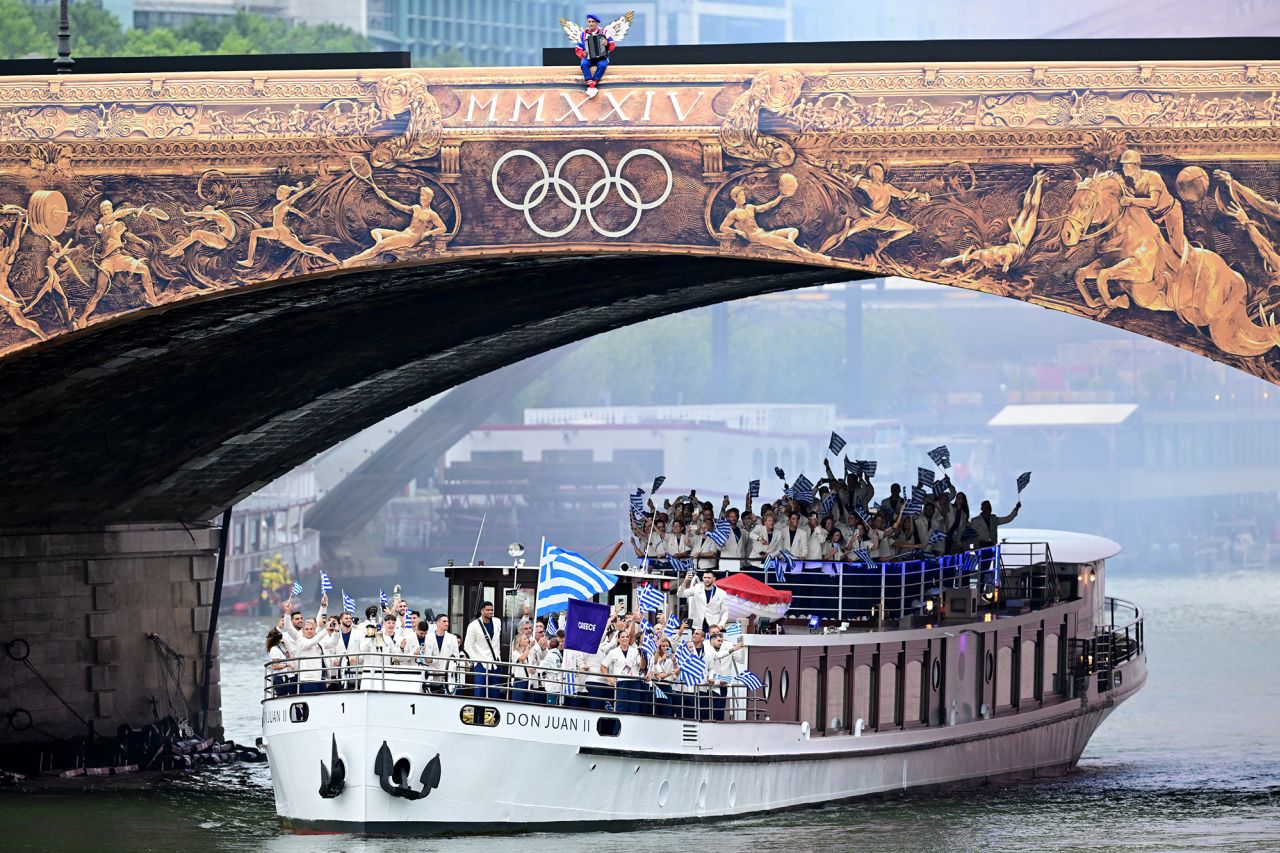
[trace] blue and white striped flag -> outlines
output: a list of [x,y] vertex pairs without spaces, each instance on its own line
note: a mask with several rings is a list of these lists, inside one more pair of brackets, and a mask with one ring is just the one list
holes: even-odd
[[833,507],[835,499],[834,494],[829,494],[821,501],[820,510],[822,515],[829,515]]
[[689,559],[684,559],[673,556],[668,556],[668,562],[672,570],[679,574],[687,572],[692,568],[692,561]]
[[357,610],[356,601],[345,593],[346,592],[342,590],[343,610],[354,617]]
[[838,455],[846,445],[847,443],[843,438],[833,431],[830,438],[829,447],[830,452],[835,455]]
[[646,631],[641,639],[640,647],[647,660],[651,661],[656,653],[657,643],[657,638],[655,633],[651,631]]
[[554,615],[548,618],[546,632],[548,637],[555,636],[559,631]]
[[567,668],[562,672],[563,680],[561,691],[564,695],[573,695],[576,691],[576,673],[571,669]]
[[858,518],[869,527],[871,526],[871,519],[865,507],[857,506],[854,510]]
[[638,488],[630,497],[630,507],[633,518],[639,520],[643,518],[644,514],[644,502],[643,497],[644,493],[643,489]]
[[767,573],[771,568],[777,583],[785,583],[785,573],[795,571],[795,561],[793,556],[788,551],[784,550],[777,554],[770,556],[766,561],[764,567]]
[[852,461],[846,456],[844,458],[844,468],[845,476],[858,473],[860,470],[859,464]]
[[680,620],[674,614],[670,614],[667,619],[664,627],[663,634],[668,638],[672,638],[676,636],[680,628],[681,624]]
[[1022,492],[1029,483],[1031,479],[1031,472],[1029,471],[1018,476],[1017,481],[1017,490],[1019,494]]
[[975,540],[978,538],[978,534],[975,528],[967,524],[962,533],[961,538],[961,542],[967,542]]
[[388,607],[388,599],[384,591],[380,589],[379,592],[379,596],[380,602],[383,608]]
[[932,545],[940,543],[945,541],[947,537],[943,531],[939,530],[935,530],[928,538],[928,544]]
[[743,627],[740,621],[732,621],[725,627],[723,632],[725,636],[740,636],[743,632]]
[[757,479],[749,481],[748,493],[750,497],[755,498],[759,497],[760,493],[760,480]]
[[948,492],[950,485],[949,477],[944,477],[940,480],[936,480],[932,485],[932,490],[935,497],[941,497]]
[[676,652],[676,657],[680,670],[680,678],[683,683],[690,686],[702,684],[706,678],[706,662],[694,652],[691,646],[682,642]]
[[326,593],[332,590],[332,584],[327,574],[323,570],[320,574],[321,582],[321,590],[322,594]]
[[935,473],[933,470],[922,467],[918,467],[918,485],[923,487],[926,486],[932,486],[935,480]]
[[864,475],[869,478],[875,476],[879,464],[875,461],[858,460],[856,464],[857,464]]
[[941,445],[928,452],[930,459],[938,466],[944,468],[950,468],[950,458],[949,451],[946,445]]
[[750,690],[757,690],[762,689],[763,683],[759,676],[748,670],[744,670],[735,677],[736,682],[740,683]]
[[708,532],[707,537],[716,543],[718,547],[724,548],[732,531],[731,523],[725,518],[721,517],[716,522],[714,529]]
[[813,503],[813,483],[802,473],[797,479],[793,487],[793,495],[796,501],[805,504]]
[[578,554],[549,544],[544,539],[539,567],[539,576],[536,593],[537,609],[535,616],[566,610],[569,600],[591,600],[595,595],[609,592],[618,582],[617,576],[603,571]]
[[920,515],[923,511],[923,500],[917,500],[914,496],[905,506],[903,510],[903,515],[909,517]]
[[638,598],[639,608],[642,611],[659,611],[666,605],[666,597],[663,592],[650,584],[645,584],[640,586]]
[[295,580],[292,586],[291,593],[291,597],[296,596],[301,596],[303,592],[303,586],[300,580]]
[[654,479],[651,490],[651,494],[656,494],[665,481],[665,476],[658,476]]
[[873,567],[877,564],[876,563],[868,549],[864,548],[856,548],[853,553],[868,566]]
[[918,501],[922,503],[928,498],[930,497],[930,492],[919,485],[915,485],[911,487],[911,495],[910,500],[914,502]]
[[664,691],[656,684],[651,684],[655,698],[659,700],[665,700],[668,698],[668,694]]

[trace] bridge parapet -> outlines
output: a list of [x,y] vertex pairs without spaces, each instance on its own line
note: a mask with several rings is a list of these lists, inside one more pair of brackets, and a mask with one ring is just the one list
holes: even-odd
[[613,70],[599,97],[587,98],[568,69],[524,69],[212,74],[7,79],[0,88],[0,356],[105,320],[218,292],[395,264],[427,264],[497,256],[602,252],[746,257],[909,277],[1016,298],[1115,325],[1196,351],[1272,381],[1278,377],[1274,224],[1280,220],[1276,159],[1280,151],[1280,62],[651,67]]

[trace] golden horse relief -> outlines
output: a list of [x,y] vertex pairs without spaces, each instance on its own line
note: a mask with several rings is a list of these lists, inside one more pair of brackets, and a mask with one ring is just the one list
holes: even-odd
[[1280,62],[1165,62],[1153,68],[1131,63],[869,65],[617,68],[600,98],[586,98],[573,74],[556,68],[420,70],[0,79],[0,355],[101,321],[203,293],[281,279],[305,288],[311,274],[367,269],[388,263],[437,263],[522,254],[650,252],[757,258],[846,268],[857,274],[899,275],[1021,299],[1146,334],[1280,383],[1275,310],[1280,299],[1280,136]]

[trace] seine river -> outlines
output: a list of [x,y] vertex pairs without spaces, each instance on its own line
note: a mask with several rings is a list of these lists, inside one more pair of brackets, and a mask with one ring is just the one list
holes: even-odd
[[[402,851],[464,850],[721,851],[777,850],[936,851],[1278,851],[1280,846],[1280,575],[1231,575],[1209,579],[1183,576],[1128,578],[1110,578],[1109,592],[1147,607],[1150,678],[1143,691],[1113,714],[1092,740],[1076,772],[1064,778],[956,794],[907,796],[728,822],[621,834],[493,836],[458,840],[295,836],[278,830],[266,765],[236,766],[182,778],[155,777],[130,790],[110,793],[0,794],[0,836],[5,850],[166,851]],[[259,733],[261,639],[266,621],[233,618],[222,621],[224,715],[229,738],[250,744]],[[547,767],[543,784],[554,784],[559,768]]]

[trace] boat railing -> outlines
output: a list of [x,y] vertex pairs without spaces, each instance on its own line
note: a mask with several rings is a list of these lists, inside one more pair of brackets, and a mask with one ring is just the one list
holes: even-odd
[[1145,648],[1143,616],[1140,606],[1125,600],[1106,596],[1103,601],[1102,621],[1095,627],[1093,637],[1074,640],[1072,651],[1077,692],[1081,692],[1090,678],[1096,677],[1099,691],[1107,691],[1122,685],[1122,677],[1115,671],[1118,666],[1141,655]]
[[606,676],[597,667],[572,669],[472,660],[467,658],[416,655],[410,652],[374,652],[340,655],[307,655],[266,662],[263,700],[348,691],[423,695],[441,700],[500,701],[545,708],[569,707],[609,713],[669,717],[700,721],[743,722],[766,720],[759,692],[727,677],[710,676],[701,683],[689,685],[667,677],[650,678],[646,673],[631,678]]

